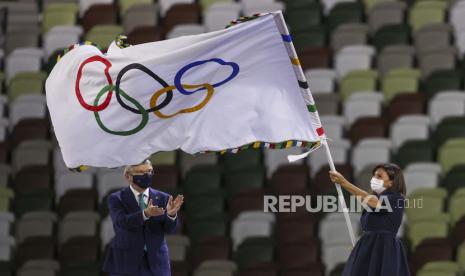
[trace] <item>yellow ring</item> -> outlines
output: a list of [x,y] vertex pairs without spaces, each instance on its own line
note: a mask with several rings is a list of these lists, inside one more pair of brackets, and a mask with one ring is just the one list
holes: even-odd
[[[182,109],[175,113],[168,115],[162,114],[159,109],[153,112],[157,117],[164,119],[170,118],[182,113],[190,113],[195,112],[203,108],[209,101],[214,93],[214,89],[212,85],[207,83],[197,85],[188,85],[183,84],[182,87],[186,89],[191,89],[196,88],[203,87],[207,88],[207,95],[202,102],[195,106],[190,108]],[[155,107],[158,99],[161,95],[173,90],[177,88],[173,84],[160,90],[154,93],[150,101],[150,108]]]

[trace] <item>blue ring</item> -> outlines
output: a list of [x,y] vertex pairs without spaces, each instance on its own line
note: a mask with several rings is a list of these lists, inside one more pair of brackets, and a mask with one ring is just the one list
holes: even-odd
[[215,88],[229,81],[238,75],[239,71],[239,65],[233,62],[226,62],[221,59],[217,58],[212,58],[212,59],[193,62],[185,66],[178,71],[174,79],[174,84],[177,90],[181,93],[185,95],[189,95],[198,91],[204,90],[207,88],[203,87],[193,91],[188,91],[183,88],[181,84],[181,79],[184,73],[188,70],[194,67],[204,64],[208,62],[215,62],[221,65],[226,65],[231,66],[232,70],[232,72],[230,76],[224,80],[215,84],[211,85]]

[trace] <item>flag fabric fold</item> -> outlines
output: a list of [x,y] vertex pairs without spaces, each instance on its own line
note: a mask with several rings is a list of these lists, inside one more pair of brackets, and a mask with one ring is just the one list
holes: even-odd
[[276,148],[299,147],[310,149],[318,147],[324,134],[306,80],[298,77],[296,66],[301,71],[298,58],[290,52],[292,40],[281,24],[281,11],[258,16],[254,19],[219,31],[120,48],[114,41],[104,55],[96,46],[84,44],[72,46],[54,67],[46,82],[46,99],[54,130],[67,168],[75,168],[80,166],[113,167],[138,163],[156,152],[179,149],[191,154],[210,151],[235,152],[247,148]]

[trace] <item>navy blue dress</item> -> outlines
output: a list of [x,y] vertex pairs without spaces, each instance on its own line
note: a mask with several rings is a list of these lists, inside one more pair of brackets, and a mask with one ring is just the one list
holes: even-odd
[[403,214],[404,198],[401,194],[396,192],[385,191],[379,195],[380,201],[383,197],[382,206],[388,206],[388,202],[392,209],[392,213],[382,208],[379,212],[368,212],[364,210],[361,217],[361,223],[363,234],[352,251],[342,273],[343,276],[406,276],[410,275],[405,250],[401,242],[396,236],[398,230],[401,224]]

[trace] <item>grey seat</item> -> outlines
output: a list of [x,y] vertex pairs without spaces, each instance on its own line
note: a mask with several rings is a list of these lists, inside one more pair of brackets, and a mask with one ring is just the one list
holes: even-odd
[[15,218],[13,214],[9,212],[0,212],[0,236],[8,236],[12,228]]
[[85,174],[70,172],[64,172],[57,175],[55,179],[55,194],[56,200],[58,203],[60,199],[68,190],[77,189],[91,189],[93,186],[93,174]]
[[123,16],[123,25],[125,33],[129,33],[138,27],[147,26],[157,26],[159,8],[157,4],[140,4],[132,6],[127,10]]
[[27,239],[28,237],[41,236],[54,236],[54,226],[57,220],[56,214],[52,212],[45,212],[29,212],[24,214],[19,220],[16,225],[15,234],[16,240],[20,243]]
[[98,213],[90,212],[70,212],[60,221],[59,226],[58,239],[60,244],[64,243],[71,238],[81,236],[95,236],[98,234],[97,232],[99,217]]
[[57,50],[69,47],[71,45],[78,43],[83,32],[82,27],[78,26],[56,26],[51,29],[43,35],[43,45],[45,53],[45,59],[46,59]]
[[17,48],[34,47],[38,47],[39,41],[39,36],[40,32],[38,28],[36,29],[27,28],[27,29],[21,31],[15,30],[6,33],[5,44],[4,48],[7,55],[8,54]]
[[368,22],[371,32],[374,33],[382,27],[388,25],[402,24],[404,20],[404,16],[407,6],[405,2],[395,1],[397,2],[381,2],[372,7],[369,12],[368,17]]
[[43,54],[43,50],[38,48],[17,48],[8,55],[6,59],[5,70],[7,83],[18,73],[23,72],[27,72],[40,71],[42,63]]
[[6,164],[0,164],[0,187],[6,187],[9,185],[10,179],[11,169],[10,165]]
[[382,76],[388,72],[393,69],[408,68],[413,68],[414,64],[415,56],[415,51],[413,47],[405,45],[390,45],[392,46],[387,46],[383,48],[382,52],[378,55],[377,62],[377,66],[378,70]]
[[57,275],[56,271],[52,269],[42,268],[20,268],[17,272],[16,276],[53,276]]
[[101,202],[103,198],[110,192],[114,190],[124,188],[128,186],[128,183],[123,174],[121,170],[116,171],[98,172],[97,179],[97,188],[99,199]]
[[329,94],[318,94],[314,95],[314,99],[316,104],[317,104],[317,108],[320,115],[333,115],[338,114],[339,108],[339,94],[335,93],[331,93]]
[[425,78],[429,76],[432,72],[440,70],[445,70],[454,69],[456,65],[456,49],[453,47],[449,47],[438,50],[426,51],[419,54],[419,65],[422,72],[422,77]]
[[100,231],[101,248],[102,252],[104,251],[107,245],[108,245],[115,235],[112,223],[111,217],[109,216],[108,216],[104,219],[103,219],[101,224]]
[[0,261],[8,261],[12,259],[14,250],[15,242],[14,238],[10,236],[0,236]]
[[448,24],[443,23],[439,24],[428,25],[415,32],[414,37],[414,42],[417,52],[423,52],[427,51],[440,50],[449,47],[451,43],[451,39],[452,27]]
[[335,53],[346,46],[355,45],[363,45],[367,43],[368,27],[363,24],[344,24],[339,26],[336,30],[332,32],[331,37],[331,46]]
[[45,165],[49,164],[50,154],[52,147],[51,143],[46,140],[28,140],[20,143],[14,150],[12,156],[12,163],[14,171],[16,172],[27,166],[32,165]]
[[57,260],[43,259],[33,259],[35,260],[30,260],[25,262],[22,266],[22,268],[28,268],[47,269],[51,269],[55,271],[57,271],[60,269],[60,265]]
[[186,259],[188,248],[190,244],[189,238],[187,236],[179,235],[167,235],[166,238],[169,250],[170,260],[173,261],[185,261]]

